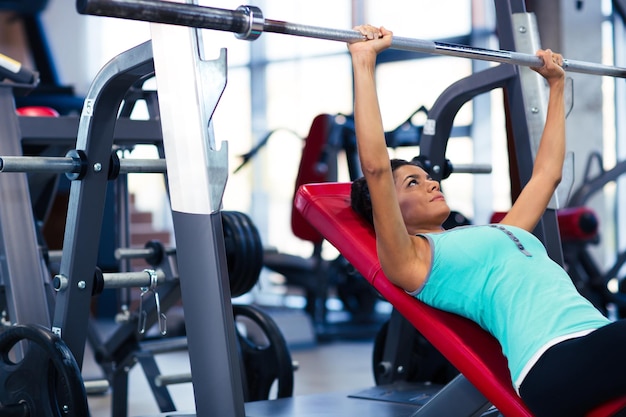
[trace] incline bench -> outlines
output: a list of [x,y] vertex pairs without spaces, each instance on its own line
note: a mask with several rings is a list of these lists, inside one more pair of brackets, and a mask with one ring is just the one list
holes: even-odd
[[[440,400],[436,397],[444,398],[443,402],[455,402],[457,407],[462,406],[469,383],[506,417],[532,417],[531,413],[513,389],[505,358],[496,339],[473,322],[459,316],[430,307],[410,296],[389,281],[383,273],[378,262],[373,228],[358,216],[350,207],[350,183],[321,183],[304,185],[297,192],[295,206],[310,223],[363,275],[365,279],[437,349],[463,374],[445,386],[431,401]],[[626,407],[626,396],[608,403],[589,413],[587,417],[607,417]],[[474,411],[467,411],[469,416]]]

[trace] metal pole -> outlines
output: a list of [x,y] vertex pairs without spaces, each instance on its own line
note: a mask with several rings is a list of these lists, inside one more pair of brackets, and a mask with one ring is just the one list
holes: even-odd
[[[128,259],[144,259],[155,255],[155,248],[120,248],[115,250],[115,254],[114,255],[117,260]],[[171,255],[176,253],[175,248],[165,248],[165,255]]]
[[[151,287],[156,286],[165,282],[167,278],[162,270],[149,270],[147,269],[143,271],[111,273],[103,273],[102,276],[104,288],[109,289]],[[67,287],[68,283],[67,279],[60,275],[56,275],[52,283],[53,288],[57,291],[60,291]]]
[[[233,32],[240,38],[251,40],[258,38],[262,32],[268,32],[350,43],[363,40],[363,35],[353,30],[333,29],[299,24],[263,18],[261,10],[254,6],[241,6],[234,10],[229,10],[189,4],[155,0],[77,0],[77,9],[79,13],[113,17]],[[503,50],[493,50],[463,45],[394,36],[391,47],[393,49],[474,59],[531,67],[537,67],[542,65],[541,59],[535,55]],[[572,72],[626,78],[626,69],[607,65],[564,59],[562,68]]]
[[[113,273],[103,273],[104,288],[109,289],[114,288],[149,287],[154,284],[151,273],[148,269],[144,271]],[[156,285],[161,284],[166,281],[166,276],[162,270],[157,270],[152,272],[154,273],[156,278]]]
[[[82,162],[78,159],[70,157],[53,157],[31,156],[2,156],[0,159],[0,172],[22,172],[31,173],[35,172],[58,173],[79,173],[82,167]],[[124,174],[131,173],[166,173],[166,163],[164,159],[131,159],[129,158],[120,160],[120,173]]]

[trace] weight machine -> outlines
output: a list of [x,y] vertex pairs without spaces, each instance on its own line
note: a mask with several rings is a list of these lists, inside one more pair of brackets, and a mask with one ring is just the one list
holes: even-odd
[[[139,3],[131,1],[77,0],[79,12],[152,21],[152,41],[134,48],[118,57],[100,72],[87,95],[80,119],[75,154],[68,157],[80,160],[80,168],[72,182],[63,251],[58,277],[60,282],[51,322],[46,308],[13,312],[22,323],[42,323],[67,345],[79,368],[82,363],[87,335],[90,298],[94,284],[90,278],[95,270],[101,218],[117,115],[125,91],[149,74],[155,73],[159,82],[159,102],[171,202],[176,238],[181,293],[185,316],[197,416],[296,415],[298,410],[329,410],[340,415],[437,415],[437,408],[426,405],[415,413],[416,405],[357,400],[329,395],[315,398],[290,398],[244,404],[241,369],[238,359],[220,204],[226,182],[227,143],[218,144],[213,136],[211,119],[226,82],[226,51],[213,61],[202,60],[199,55],[201,43],[196,30],[170,24],[231,31],[246,39],[254,39],[264,31],[350,42],[359,39],[353,31],[324,30],[263,19],[260,9],[245,5],[234,11],[150,0]],[[505,64],[453,84],[430,110],[429,129],[422,138],[421,152],[430,159],[435,178],[442,173],[446,143],[454,116],[462,104],[476,95],[499,87],[507,90],[509,112],[517,117],[513,135],[521,183],[530,177],[534,140],[531,126],[540,123],[526,112],[526,102],[540,86],[524,77],[521,69]],[[396,38],[396,49],[446,54],[526,66],[538,65],[536,56],[503,51],[496,52]],[[533,27],[521,1],[496,2],[501,46],[506,49],[521,50],[514,28],[517,24]],[[546,214],[536,232],[554,259],[562,260],[553,206]],[[623,69],[566,60],[567,69],[601,75],[625,76]],[[471,385],[461,377],[450,390],[474,396]],[[459,400],[457,405],[468,415],[478,415],[476,409],[469,414],[466,401]],[[35,244],[30,242],[24,249],[37,253]],[[9,287],[16,306],[20,295]],[[29,291],[29,301],[22,305],[31,307],[33,302]],[[38,296],[45,302],[46,294],[43,290]],[[79,412],[77,407],[67,412]]]
[[[191,375],[178,375],[178,380],[159,374],[153,354],[187,348],[187,339],[168,340],[158,345],[149,340],[140,343],[144,330],[156,324],[165,333],[164,311],[181,299],[175,250],[161,248],[157,242],[149,242],[149,247],[142,251],[121,250],[119,258],[142,257],[148,258],[153,269],[142,272],[103,273],[97,268],[76,284],[79,290],[86,290],[88,284],[92,286],[88,294],[89,300],[106,288],[143,287],[148,296],[139,310],[140,315],[122,324],[104,341],[92,324],[78,336],[88,339],[106,376],[105,380],[84,382],[90,390],[113,388],[112,416],[125,416],[127,412],[127,372],[139,359],[162,411],[174,410],[166,385],[191,381]],[[19,234],[16,228],[15,236],[23,236],[27,224],[36,236],[36,221],[28,213],[45,211],[56,189],[55,178],[64,173],[71,181],[81,181],[87,170],[84,150],[74,149],[80,120],[74,116],[50,117],[21,117],[15,113],[14,94],[33,89],[38,80],[37,73],[24,72],[31,84],[15,84],[15,76],[9,71],[6,75],[14,81],[1,84],[6,91],[3,117],[7,118],[7,143],[12,145],[11,151],[4,150],[0,165],[4,180],[13,186],[2,188],[8,193],[6,201],[20,202],[18,210],[4,211],[3,221],[11,233],[13,225],[25,228]],[[63,272],[63,253],[52,253],[35,240],[28,249],[9,241],[15,238],[11,234],[3,248],[17,249],[21,252],[8,251],[3,254],[10,271],[2,282],[2,290],[7,293],[6,319],[16,323],[39,324],[43,328],[3,329],[2,349],[4,353],[20,340],[28,340],[28,352],[18,368],[7,367],[7,375],[46,370],[36,358],[64,354],[66,343],[45,334],[60,297],[52,294],[63,294],[71,283]],[[143,46],[148,62],[144,65],[141,46],[115,59],[99,75],[86,102],[92,105],[104,97],[120,101],[108,127],[115,131],[107,146],[130,148],[138,144],[150,144],[162,149],[161,128],[158,117],[138,121],[128,118],[135,101],[150,96],[149,92],[140,92],[134,87],[153,75],[151,50],[149,44]],[[259,348],[252,339],[237,332],[240,359],[245,361],[242,377],[245,381],[244,398],[249,401],[268,398],[270,386],[280,372],[278,397],[291,395],[293,387],[293,368],[286,344],[279,330],[266,314],[250,306],[236,305],[234,315],[256,325],[270,342],[269,347]],[[238,212],[222,212],[227,268],[231,271],[230,292],[235,296],[245,293],[256,283],[261,265],[261,243],[256,229],[247,216]],[[85,416],[80,392],[74,384],[68,392],[61,390],[47,399],[33,387],[30,391],[2,384],[5,388],[1,404],[19,403],[19,398],[31,396],[30,414],[39,414],[64,404],[68,413]],[[96,162],[91,168],[97,173],[103,172],[107,183],[121,174],[147,172],[165,173],[165,161],[161,159],[121,159],[109,147],[108,169]],[[32,302],[40,289],[44,289],[47,303],[36,301],[37,308],[31,309],[27,300],[14,301],[22,292],[33,292]],[[44,260],[61,261],[60,269],[51,282]],[[22,148],[53,155],[69,150],[65,157],[20,155]],[[80,189],[73,204],[82,204],[85,211],[90,210],[89,199],[82,200]],[[65,372],[64,379],[79,377],[75,369],[59,369]],[[102,219],[96,225],[87,219],[86,226],[99,231],[102,226]],[[122,235],[126,229],[123,213],[118,219]],[[152,101],[147,106],[158,116],[158,107]],[[88,230],[88,234],[98,247],[100,239]],[[37,272],[22,269],[31,265],[42,268]],[[45,181],[33,181],[33,175],[44,175]],[[37,263],[19,253],[40,258]],[[57,352],[46,343],[62,346]],[[68,213],[68,225],[75,220]],[[33,318],[33,312],[39,313],[40,318]],[[18,405],[15,412],[25,412]]]

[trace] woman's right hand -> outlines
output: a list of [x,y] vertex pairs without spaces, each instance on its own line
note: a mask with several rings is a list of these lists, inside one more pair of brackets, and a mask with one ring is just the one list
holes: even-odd
[[367,54],[372,53],[376,55],[380,52],[390,47],[392,39],[393,33],[383,27],[375,27],[375,26],[366,24],[366,25],[355,26],[354,30],[360,32],[364,37],[363,41],[356,41],[348,44],[348,48],[353,56],[360,54]]

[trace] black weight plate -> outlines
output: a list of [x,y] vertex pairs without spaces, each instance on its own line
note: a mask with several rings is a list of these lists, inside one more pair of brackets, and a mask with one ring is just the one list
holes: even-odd
[[229,277],[231,294],[232,298],[240,295],[240,283],[245,277],[245,266],[241,259],[245,259],[246,255],[246,248],[244,238],[240,229],[238,221],[235,212],[227,211],[222,211],[222,220]]
[[245,392],[245,402],[269,399],[272,386],[277,382],[277,399],[293,396],[293,365],[290,353],[285,340],[280,330],[271,317],[255,307],[240,305],[233,305],[233,312],[236,321],[243,323],[247,320],[253,324],[245,335],[237,328],[238,341],[246,387]]
[[[30,416],[45,417],[83,417],[89,415],[86,394],[80,370],[71,352],[62,339],[40,326],[17,325],[8,328],[0,334],[0,403],[4,406],[10,406],[20,403],[26,403]],[[14,361],[12,349],[19,342],[25,353],[20,361]]]
[[236,216],[240,225],[240,230],[244,233],[246,249],[246,257],[240,261],[245,265],[245,277],[240,284],[240,294],[248,293],[257,282],[263,265],[263,245],[258,230],[250,218],[245,213],[237,212]]

